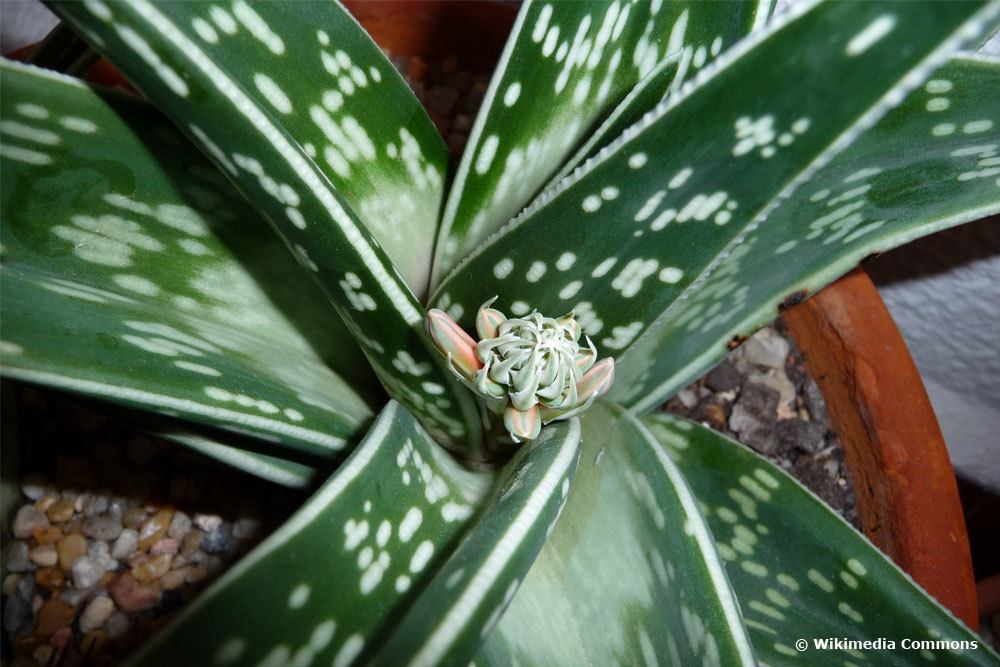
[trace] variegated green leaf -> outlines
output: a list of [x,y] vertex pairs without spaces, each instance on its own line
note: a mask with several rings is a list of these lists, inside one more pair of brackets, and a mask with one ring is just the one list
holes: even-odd
[[565,505],[580,453],[580,423],[574,420],[551,425],[538,438],[522,448],[505,468],[503,484],[486,505],[486,509],[406,614],[373,664],[389,666],[403,665],[432,667],[436,665],[467,665],[481,642],[501,617],[555,525]]
[[[478,446],[479,422],[474,403],[426,346],[422,326],[423,308],[357,213],[385,213],[386,207],[410,208],[397,201],[401,191],[422,202],[416,193],[437,191],[435,155],[424,156],[420,140],[399,134],[406,127],[418,132],[431,151],[441,148],[416,129],[427,122],[379,54],[353,19],[331,3],[266,3],[252,6],[243,0],[202,3],[137,1],[125,3],[83,2],[55,3],[53,7],[103,53],[202,149],[265,217],[321,287],[349,327],[388,393],[405,404],[441,441]],[[399,116],[385,103],[372,108],[367,88],[381,90],[381,84],[403,105]],[[335,110],[323,106],[323,92],[343,94],[353,85],[356,97]],[[323,164],[336,151],[350,164],[335,183]],[[323,52],[339,64],[337,78],[323,68]],[[418,245],[399,238],[400,253],[413,258]],[[386,193],[381,193],[380,165],[386,165]],[[385,159],[391,142],[400,160]],[[395,226],[385,234],[403,233]],[[380,72],[380,83],[370,69]]]
[[[620,135],[629,127],[640,120],[644,114],[653,109],[667,96],[678,91],[686,79],[731,46],[732,41],[745,35],[746,29],[762,29],[775,3],[763,0],[754,7],[753,23],[749,24],[742,16],[734,16],[733,2],[704,2],[692,4],[687,12],[685,27],[685,45],[678,51],[668,50],[667,57],[645,75],[562,167],[552,182],[556,183],[567,176],[581,163]],[[695,48],[695,44],[709,44],[708,48]],[[741,9],[746,12],[745,4]]]
[[452,549],[477,504],[488,490],[492,475],[461,470],[397,402],[390,402],[359,446],[325,485],[284,525],[201,595],[171,626],[153,638],[139,653],[134,664],[174,666],[195,660],[209,664],[268,665],[317,664],[344,666],[378,650],[381,637],[392,630],[400,613],[412,602]]
[[[784,472],[739,444],[700,426],[661,413],[644,418],[644,422],[677,463],[704,509],[737,595],[761,665],[851,665],[874,661],[880,665],[1000,665],[1000,658],[973,633],[921,589],[891,561],[822,502]],[[820,650],[815,640],[876,640],[880,638],[895,641],[895,649],[860,650],[853,648]],[[951,649],[932,646],[902,647],[902,640],[971,642],[969,649]],[[805,650],[795,649],[797,638],[808,642]]]
[[329,458],[372,417],[366,400],[325,363],[341,369],[363,393],[367,372],[357,367],[357,350],[337,319],[324,316],[326,300],[257,215],[185,138],[143,102],[90,88],[75,80],[4,61],[0,70],[3,87],[0,159],[2,167],[2,256],[3,374],[252,435],[258,438]]
[[678,79],[699,68],[750,29],[760,4],[766,9],[771,2],[709,3],[692,1],[608,2],[603,0],[545,2],[532,0],[522,7],[474,125],[445,208],[435,259],[435,284],[478,243],[517,213],[560,167],[599,121],[617,106],[638,81],[664,59],[673,57],[683,64]]
[[928,233],[1000,212],[1000,106],[991,101],[1000,87],[1000,60],[961,55],[933,74],[932,78],[828,165],[774,212],[722,261],[718,269],[620,361],[617,397],[641,410],[650,409],[724,357],[727,343],[745,336],[775,317],[783,306],[804,298],[856,265],[864,256],[881,252]]
[[476,665],[529,665],[696,664],[755,665],[750,645],[735,598],[697,502],[663,447],[648,434],[643,426],[622,409],[600,401],[581,417],[583,449],[565,510],[503,617],[476,657]]
[[[465,307],[499,293],[498,308],[518,314],[534,307],[546,312],[574,311],[603,356],[620,356],[662,314],[674,308],[707,279],[777,205],[914,88],[960,44],[982,31],[1000,8],[995,4],[976,14],[983,3],[930,3],[925,6],[902,2],[800,4],[717,59],[648,116],[476,250],[439,288],[435,300]],[[905,35],[909,48],[901,50],[894,35]],[[618,380],[618,391],[631,389],[630,383]]]

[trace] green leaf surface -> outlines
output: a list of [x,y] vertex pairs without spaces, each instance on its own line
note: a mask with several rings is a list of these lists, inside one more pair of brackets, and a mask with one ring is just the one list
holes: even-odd
[[[399,187],[416,198],[421,186],[411,167],[430,180],[440,141],[427,149],[436,153],[424,156],[419,141],[402,139],[401,130],[427,125],[423,112],[406,106],[413,100],[356,22],[332,3],[280,2],[249,5],[245,0],[206,3],[134,1],[122,4],[93,0],[52,5],[194,141],[277,231],[305,269],[316,279],[356,339],[388,393],[408,407],[442,442],[479,444],[479,421],[473,400],[428,349],[422,326],[423,308],[360,215],[367,212],[345,183],[358,183],[362,199],[385,197],[370,212],[409,209],[396,201]],[[355,116],[355,101],[335,112],[322,105],[325,92],[344,92],[353,84],[359,105],[368,106],[379,85],[369,68],[380,70],[387,91],[401,106],[383,104]],[[391,153],[387,142],[396,143],[398,177],[385,176],[398,185],[381,192],[376,174],[385,160],[368,158]],[[350,165],[341,190],[323,165],[332,151],[337,149]],[[343,70],[337,78],[323,68],[323,51],[330,54]],[[400,238],[398,248],[408,258],[417,257],[418,246]],[[336,50],[351,50],[338,60]],[[372,80],[360,87],[360,75]],[[400,227],[391,225],[391,233],[402,233]],[[350,159],[348,144],[357,150]]]
[[724,357],[728,342],[746,336],[776,316],[781,308],[804,298],[856,265],[862,258],[902,244],[921,235],[1000,212],[1000,111],[995,92],[1000,89],[1000,59],[960,55],[933,74],[930,80],[826,166],[775,211],[723,260],[712,275],[619,361],[617,398],[641,411],[651,409]]
[[502,473],[504,481],[483,512],[419,598],[411,607],[373,664],[389,666],[404,665],[431,667],[442,664],[467,665],[482,641],[500,619],[556,523],[565,505],[579,457],[581,428],[577,420],[550,425],[543,430],[540,437],[521,448]]
[[[843,665],[868,664],[891,665],[1000,665],[1000,659],[983,641],[917,586],[908,576],[821,501],[784,472],[739,444],[702,427],[662,413],[648,416],[643,421],[676,462],[702,505],[737,595],[761,665]],[[850,640],[893,640],[896,650],[818,649],[813,640],[834,638]],[[903,640],[973,642],[979,647],[953,650],[920,646],[909,649],[901,645]],[[793,644],[800,638],[809,642],[806,651],[797,651]]]
[[[498,308],[518,315],[532,308],[555,313],[573,311],[603,356],[621,356],[655,320],[700,286],[777,205],[914,88],[958,46],[983,30],[999,9],[993,4],[976,16],[983,3],[899,3],[801,3],[726,52],[620,138],[478,248],[440,286],[434,300],[467,308],[499,293]],[[630,388],[631,377],[616,384],[618,391]],[[898,48],[903,35],[909,47]]]
[[380,648],[380,636],[394,629],[401,614],[446,559],[479,502],[488,491],[492,475],[462,470],[427,434],[400,404],[390,401],[359,446],[323,487],[284,525],[210,587],[169,626],[143,647],[132,664],[174,666],[195,660],[211,664],[267,665],[320,664],[343,667]]
[[[359,392],[373,379],[358,363],[355,343],[325,306],[324,296],[295,263],[275,235],[205,159],[180,134],[146,104],[124,96],[87,87],[76,80],[5,61],[0,66],[3,88],[0,160],[2,171],[2,258],[3,374],[244,433],[264,440],[328,458],[371,419],[371,410]],[[347,383],[327,362],[354,382]]]
[[685,46],[675,53],[668,49],[667,57],[645,75],[599,126],[588,136],[583,144],[563,166],[551,182],[555,183],[572,173],[575,168],[623,133],[668,96],[678,91],[686,80],[718,55],[728,49],[734,41],[745,36],[749,30],[762,28],[775,4],[766,0],[753,7],[753,23],[741,19],[738,24],[733,22],[734,11],[746,12],[750,3],[735,5],[728,2],[706,2],[694,3],[687,9],[685,37]]
[[573,153],[600,121],[609,114],[645,75],[667,57],[685,58],[680,78],[701,67],[751,27],[759,3],[709,3],[684,0],[629,3],[591,0],[570,2],[524,2],[473,127],[444,211],[435,259],[434,285],[484,238],[516,214]]
[[734,596],[696,500],[662,446],[648,434],[643,426],[621,408],[600,401],[581,416],[583,448],[565,510],[503,617],[476,657],[476,665],[531,665],[696,664],[755,665]]

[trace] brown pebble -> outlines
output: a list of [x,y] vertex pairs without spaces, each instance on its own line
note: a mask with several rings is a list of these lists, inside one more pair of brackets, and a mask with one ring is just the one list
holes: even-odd
[[137,581],[144,582],[151,582],[163,576],[170,568],[172,557],[170,554],[161,554],[152,557],[143,563],[132,569],[132,575]]
[[68,521],[72,518],[75,511],[75,503],[71,500],[61,500],[52,504],[46,511],[48,518],[55,523],[64,523]]
[[80,557],[86,554],[87,548],[86,539],[81,535],[77,533],[73,533],[64,536],[57,541],[56,546],[58,556],[59,566],[65,571],[71,570],[73,563]]
[[171,570],[163,575],[160,581],[160,585],[163,590],[171,590],[179,587],[185,582],[191,567],[186,567],[174,570]]
[[172,509],[167,508],[158,511],[143,524],[139,530],[139,548],[142,552],[147,550],[165,535],[170,525],[174,513]]
[[26,657],[31,656],[34,651],[41,645],[45,643],[44,639],[36,635],[25,635],[14,638],[12,644],[12,654],[16,657]]
[[109,588],[109,592],[120,610],[127,613],[139,612],[150,608],[157,603],[160,593],[156,588],[142,584],[126,572],[116,579]]
[[53,599],[44,603],[39,613],[36,629],[38,634],[43,637],[48,637],[61,628],[67,627],[72,621],[75,615],[75,608]]
[[186,534],[182,542],[181,553],[186,556],[190,556],[197,551],[201,544],[205,534],[201,531],[196,529],[193,529]]
[[35,507],[43,512],[47,512],[50,507],[59,501],[58,496],[50,494],[48,494],[38,499],[35,503]]
[[58,592],[62,586],[65,580],[65,574],[63,570],[57,567],[41,568],[35,574],[35,580],[38,585],[54,593]]
[[63,535],[63,531],[58,526],[49,526],[42,528],[37,528],[33,531],[32,535],[39,545],[53,544]]
[[146,520],[146,513],[142,507],[132,507],[125,511],[122,517],[122,524],[127,528],[138,529]]
[[205,579],[207,575],[207,568],[201,565],[197,565],[190,568],[187,574],[186,582],[190,584],[197,583]]

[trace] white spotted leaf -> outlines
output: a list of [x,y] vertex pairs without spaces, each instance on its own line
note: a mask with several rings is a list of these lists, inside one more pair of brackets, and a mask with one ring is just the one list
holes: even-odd
[[431,667],[442,664],[461,665],[469,664],[481,642],[502,616],[564,509],[580,453],[581,429],[576,419],[547,426],[538,438],[521,448],[500,474],[503,483],[484,504],[484,508],[421,595],[411,606],[372,664],[389,667],[406,664],[415,667]]
[[146,104],[121,95],[89,88],[75,80],[5,61],[0,66],[3,87],[0,162],[2,170],[2,233],[3,375],[243,433],[270,443],[331,459],[372,415],[368,402],[379,394],[369,370],[359,365],[356,345],[338,321],[324,316],[327,301],[262,220],[180,133]]
[[1000,106],[989,102],[1000,85],[1000,59],[964,55],[956,57],[819,172],[745,238],[707,279],[620,360],[616,398],[640,410],[650,410],[726,355],[728,342],[747,336],[774,317],[782,307],[816,291],[871,254],[882,252],[925,234],[1000,212]]
[[[249,3],[244,0],[205,3],[136,1],[120,4],[94,0],[83,3],[57,3],[52,7],[162,110],[220,169],[270,223],[323,290],[352,333],[389,394],[407,406],[442,441],[475,451],[479,443],[479,421],[473,401],[428,348],[421,323],[425,312],[415,295],[425,289],[433,224],[421,222],[404,234],[409,222],[436,218],[444,147],[405,85],[354,19],[335,2]],[[328,158],[331,146],[350,158],[350,172],[331,171]],[[355,92],[338,105],[323,101],[326,91],[345,93],[352,85]],[[413,290],[392,260],[415,271]],[[388,144],[394,142],[398,159],[393,159]],[[340,69],[336,76],[329,72],[335,62]],[[406,128],[411,139],[399,135]]]
[[640,423],[619,407],[600,401],[582,416],[582,451],[564,512],[507,610],[474,659],[477,665],[536,664],[540,665],[693,664],[756,665],[750,642],[724,568],[694,496],[666,451]]
[[631,2],[592,0],[568,2],[531,0],[522,6],[476,120],[445,207],[435,256],[434,285],[484,238],[516,214],[572,154],[596,124],[603,120],[647,73],[666,58],[683,64],[677,71],[678,83],[752,28],[755,15],[765,16],[771,2],[709,3],[686,0]]
[[[875,656],[879,665],[1000,665],[1000,658],[976,635],[915,584],[912,579],[826,505],[787,474],[743,446],[701,426],[661,413],[643,420],[685,476],[703,508],[734,588],[759,661],[769,665],[831,665],[860,664]],[[893,640],[897,648],[872,652],[850,649],[817,650],[814,639]],[[975,642],[975,648],[952,650],[945,648],[905,648],[902,640]],[[807,650],[799,652],[793,645],[798,637],[808,641]]]
[[401,405],[393,401],[385,407],[361,443],[331,478],[280,528],[205,591],[166,629],[144,646],[131,664],[146,666],[185,664],[195,655],[207,664],[258,665],[322,664],[343,667],[378,651],[384,635],[391,633],[398,615],[419,595],[460,538],[473,510],[488,491],[493,475],[461,469]]
[[644,76],[598,127],[586,137],[585,142],[564,164],[552,181],[556,182],[567,176],[584,161],[621,134],[671,94],[677,92],[685,81],[730,47],[736,39],[745,36],[747,29],[762,29],[775,3],[765,1],[754,7],[753,23],[749,25],[744,16],[734,13],[732,3],[708,2],[692,3],[687,9],[684,24],[684,46],[679,50],[667,49],[667,56]]
[[[677,92],[480,246],[447,277],[433,297],[466,308],[499,294],[497,307],[507,313],[536,308],[545,313],[574,311],[602,356],[624,357],[654,322],[686,300],[742,242],[785,199],[923,81],[951,52],[986,28],[1000,7],[981,3],[939,3],[929,12],[902,1],[873,3],[800,3],[717,58]],[[633,390],[632,377],[617,382],[614,393]],[[549,268],[537,281],[528,278],[535,263]],[[901,49],[893,35],[904,35],[909,48]]]

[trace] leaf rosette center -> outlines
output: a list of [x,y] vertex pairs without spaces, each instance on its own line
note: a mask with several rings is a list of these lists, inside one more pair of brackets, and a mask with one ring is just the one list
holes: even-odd
[[557,318],[547,317],[536,311],[520,318],[508,318],[500,311],[490,307],[492,300],[484,304],[477,313],[476,326],[480,341],[476,342],[445,313],[435,309],[428,313],[428,330],[438,349],[447,357],[450,367],[464,384],[477,394],[492,412],[504,415],[504,424],[514,442],[536,438],[542,424],[576,415],[589,407],[595,399],[609,389],[613,379],[614,365],[612,358],[597,361],[597,351],[589,337],[583,336],[585,344],[581,344],[582,330],[573,313]]

